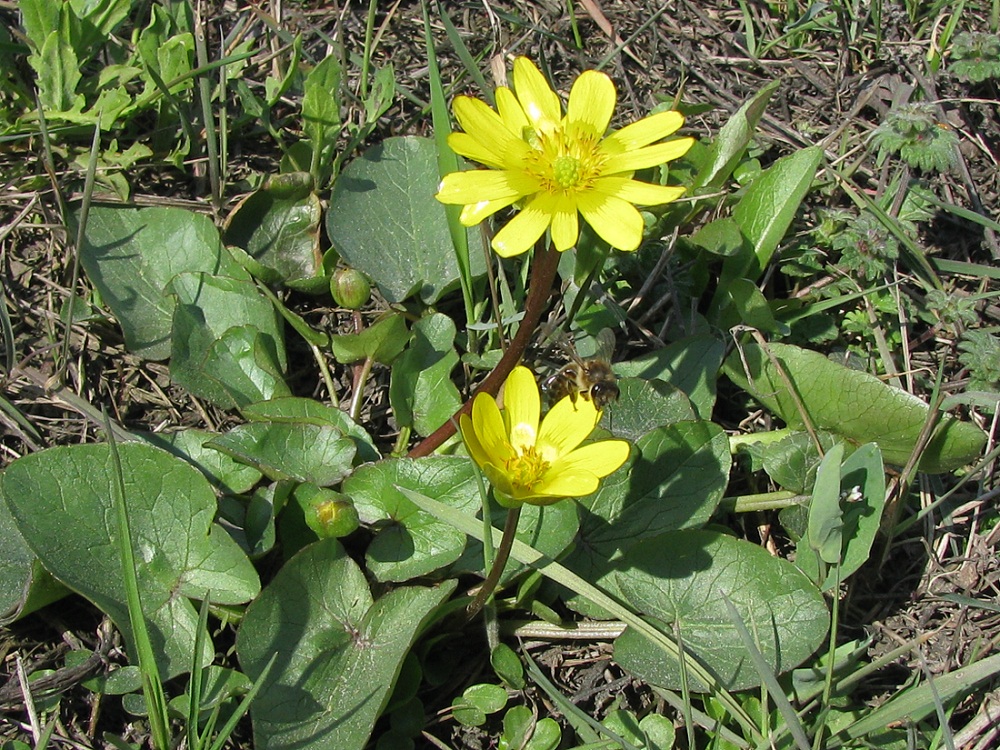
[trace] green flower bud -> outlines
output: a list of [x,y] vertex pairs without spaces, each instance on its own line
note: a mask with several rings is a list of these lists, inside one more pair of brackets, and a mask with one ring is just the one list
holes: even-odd
[[338,270],[331,278],[330,283],[331,295],[338,306],[352,310],[359,309],[370,300],[371,285],[363,273],[351,268]]
[[356,509],[350,499],[341,493],[307,484],[302,484],[295,491],[295,496],[303,510],[306,525],[320,538],[341,537],[349,535],[359,527],[359,517]]

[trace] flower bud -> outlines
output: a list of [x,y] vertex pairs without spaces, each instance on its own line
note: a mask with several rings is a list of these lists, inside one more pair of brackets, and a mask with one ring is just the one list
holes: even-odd
[[370,298],[371,286],[364,274],[352,268],[338,270],[331,278],[330,283],[331,295],[338,306],[352,310],[360,309]]
[[352,533],[359,527],[359,517],[356,509],[350,499],[340,493],[324,488],[319,488],[312,485],[302,484],[295,491],[296,498],[302,507],[306,524],[319,538],[343,537]]

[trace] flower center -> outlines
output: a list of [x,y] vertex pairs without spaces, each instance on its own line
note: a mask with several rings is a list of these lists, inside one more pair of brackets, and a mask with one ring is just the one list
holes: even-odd
[[546,461],[534,446],[527,446],[520,451],[518,455],[507,461],[506,466],[510,480],[515,487],[524,490],[530,490],[539,483],[550,467],[550,463]]
[[559,156],[553,164],[553,176],[555,181],[561,188],[566,189],[573,188],[579,183],[581,174],[581,165],[578,159],[571,156]]
[[529,138],[527,132],[524,139],[532,148],[525,165],[525,170],[539,181],[545,193],[575,193],[590,190],[594,181],[601,175],[605,156],[597,147],[599,139],[591,134],[577,130],[570,131],[563,125],[549,132],[531,131]]

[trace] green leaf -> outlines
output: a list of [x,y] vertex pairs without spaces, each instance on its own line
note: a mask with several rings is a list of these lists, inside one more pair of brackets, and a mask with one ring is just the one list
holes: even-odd
[[172,331],[173,346],[170,368],[172,378],[196,395],[204,397],[223,407],[232,408],[262,400],[291,395],[282,377],[286,364],[282,323],[273,308],[251,282],[204,274],[183,273],[175,277],[170,286],[177,298]]
[[345,436],[353,441],[357,449],[357,460],[361,462],[376,461],[380,456],[368,432],[354,421],[346,412],[313,399],[294,397],[287,397],[255,403],[245,407],[240,411],[248,421],[287,422],[332,426],[338,428]]
[[842,533],[843,527],[843,515],[841,507],[841,494],[840,469],[844,454],[844,443],[838,443],[825,456],[818,469],[809,509],[807,531],[807,546],[816,553],[823,562],[831,565],[840,562],[843,543]]
[[[638,612],[656,621],[668,633],[678,632],[688,658],[697,659],[712,670],[727,689],[745,689],[759,684],[759,676],[745,651],[723,600],[728,597],[749,629],[757,637],[757,647],[776,673],[787,672],[812,654],[828,634],[829,616],[822,595],[797,568],[757,546],[721,533],[699,530],[666,533],[645,541],[627,551],[614,577],[622,594]],[[680,689],[681,677],[676,661],[664,657],[647,639],[628,628],[615,642],[615,660],[624,668],[643,679],[670,689]],[[705,691],[711,687],[692,677],[689,670],[688,677],[692,690]]]
[[418,321],[413,327],[410,346],[393,362],[389,393],[390,403],[399,426],[412,426],[418,434],[427,436],[452,417],[462,403],[461,397],[450,376],[460,359],[453,346],[457,328],[450,318],[440,313],[435,313]]
[[339,429],[328,426],[283,422],[254,422],[238,426],[227,433],[209,441],[207,445],[254,467],[273,480],[293,479],[300,482],[310,482],[322,487],[335,484],[351,471],[355,450],[354,443],[343,436]]
[[771,96],[781,83],[776,79],[762,88],[733,115],[722,128],[711,147],[710,158],[705,167],[700,170],[694,182],[693,188],[702,188],[709,192],[722,188],[744,156],[747,148],[751,142],[760,119]]
[[728,481],[730,462],[728,438],[720,427],[710,422],[694,421],[660,427],[636,441],[630,462],[606,479],[596,493],[580,501],[585,512],[581,521],[578,543],[567,564],[582,575],[608,570],[609,564],[641,540],[672,530],[697,528],[708,521],[722,497]]
[[[163,678],[190,670],[198,615],[188,598],[206,599],[219,604],[240,604],[259,593],[259,580],[250,562],[220,526],[213,523],[217,505],[214,492],[202,474],[188,464],[156,448],[140,443],[119,444],[133,545],[138,563],[137,574],[143,608]],[[53,575],[107,613],[123,633],[133,656],[132,630],[127,612],[111,485],[116,482],[108,445],[80,445],[52,448],[15,460],[0,477],[0,488],[27,543]],[[211,661],[210,645],[204,654],[205,664]]]
[[302,109],[303,129],[315,148],[321,153],[332,145],[341,127],[340,108],[340,91],[343,72],[339,57],[335,53],[329,55],[313,68],[305,78],[303,86]]
[[274,653],[276,661],[252,707],[254,746],[260,750],[295,747],[336,750],[364,750],[375,722],[389,698],[404,658],[430,615],[454,591],[454,581],[431,588],[411,586],[396,588],[374,601],[362,570],[347,556],[337,541],[330,539],[309,546],[285,564],[261,595],[248,607],[235,643],[241,664],[252,679],[259,675]]
[[462,532],[422,511],[401,493],[400,486],[426,493],[451,506],[472,513],[480,504],[478,485],[471,462],[463,457],[431,456],[419,460],[407,459],[392,459],[360,467],[344,483],[342,490],[354,503],[362,523],[375,526],[377,532],[366,553],[367,566],[376,579],[382,581],[403,581],[433,572],[457,560],[465,549],[466,537]]
[[[335,183],[327,218],[328,233],[336,249],[349,264],[365,273],[378,287],[390,303],[399,302],[416,293],[424,303],[433,303],[458,283],[459,271],[443,206],[434,197],[440,179],[436,161],[436,149],[431,138],[399,137],[388,139],[367,151],[346,167]],[[473,276],[484,273],[485,263],[480,232],[470,234],[470,255]]]
[[[836,534],[837,540],[829,539],[831,547],[823,557],[824,545],[818,541],[820,534],[813,532],[813,525],[822,525],[822,521],[813,522],[813,504],[810,505],[808,534],[798,542],[795,564],[825,591],[830,590],[857,570],[868,560],[871,548],[879,529],[885,502],[885,476],[881,454],[876,444],[869,443],[859,448],[837,467],[834,477],[838,518],[840,526]],[[820,548],[822,559],[828,563],[840,562],[840,571],[828,570],[824,578],[820,578],[820,568],[816,554],[812,549]],[[815,491],[812,503],[816,503]]]
[[404,315],[394,313],[358,333],[331,336],[331,344],[334,355],[338,362],[348,364],[369,358],[384,364],[390,364],[403,350],[410,336],[406,328]]
[[747,243],[746,252],[727,259],[724,265],[719,290],[725,293],[725,283],[735,278],[757,279],[768,265],[779,242],[783,238],[812,182],[823,155],[822,148],[807,147],[779,159],[753,181],[733,211],[733,219],[738,225]]
[[64,596],[69,591],[52,578],[29,547],[20,532],[3,497],[2,486],[0,486],[0,546],[5,552],[0,558],[0,625],[5,625]]
[[316,292],[324,290],[328,285],[320,243],[321,202],[313,190],[313,177],[307,173],[298,172],[272,176],[265,185],[245,198],[228,217],[223,235],[226,246],[234,246],[246,254],[245,263],[247,270],[266,283],[282,283],[293,288]]
[[241,494],[250,490],[261,479],[261,472],[222,453],[208,446],[208,442],[219,434],[197,429],[186,429],[168,433],[133,432],[138,438],[186,461],[196,468],[216,487],[229,494]]
[[[856,444],[877,442],[886,463],[902,466],[906,463],[929,416],[929,406],[915,396],[886,384],[870,374],[850,369],[831,361],[818,353],[783,344],[768,344],[770,351],[785,371],[815,428],[832,432]],[[785,384],[765,352],[757,344],[747,344],[728,358],[725,368],[729,377],[792,427],[799,428],[803,423],[798,409]],[[980,454],[986,442],[986,434],[975,425],[943,414],[921,456],[918,469],[930,473],[948,472],[967,464]]]
[[725,351],[724,344],[716,337],[700,334],[676,341],[661,349],[625,362],[614,363],[614,371],[621,377],[635,377],[649,380],[658,379],[678,387],[689,397],[698,417],[705,419],[710,418],[715,403],[717,382]]
[[670,750],[674,747],[675,737],[675,730],[673,722],[668,718],[659,714],[649,713],[640,720],[639,726],[645,736],[645,742],[646,750]]
[[80,252],[81,262],[89,278],[117,318],[122,328],[128,350],[147,359],[166,359],[171,353],[171,328],[175,301],[167,286],[173,277],[182,272],[204,272],[239,279],[249,279],[248,275],[223,249],[216,229],[207,216],[176,208],[116,208],[97,206],[91,208]]
[[679,388],[659,380],[642,380],[634,378],[623,378],[618,381],[620,392],[619,398],[605,409],[600,425],[615,436],[634,442],[643,435],[660,426],[696,419],[690,400]]
[[[63,23],[60,29],[51,31],[46,38],[39,55],[29,55],[29,62],[38,74],[38,89],[39,101],[48,109],[51,116],[61,112],[82,108],[82,97],[77,101],[76,90],[81,78],[79,62],[74,49],[68,41],[66,28]],[[68,9],[64,8],[63,17],[67,14]]]
[[490,663],[498,677],[507,685],[516,690],[522,690],[525,685],[524,670],[520,659],[510,646],[500,642],[490,653]]
[[717,256],[726,257],[738,254],[743,246],[743,238],[739,226],[732,218],[724,217],[713,221],[700,228],[689,237],[688,241],[697,248]]

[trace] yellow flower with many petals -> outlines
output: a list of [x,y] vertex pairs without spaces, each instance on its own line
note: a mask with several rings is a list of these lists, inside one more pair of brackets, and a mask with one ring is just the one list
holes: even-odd
[[514,508],[522,504],[549,505],[563,498],[585,496],[597,490],[600,479],[612,473],[626,461],[630,450],[628,442],[620,440],[605,440],[581,446],[599,421],[601,413],[588,399],[565,397],[554,405],[540,423],[540,394],[533,373],[521,365],[514,369],[506,381],[502,414],[493,398],[484,393],[478,394],[473,402],[472,417],[462,414],[460,426],[464,442],[470,455],[492,484],[500,504]]
[[465,132],[451,133],[448,143],[455,152],[492,169],[450,173],[444,177],[436,197],[443,203],[462,205],[461,223],[471,227],[503,208],[521,202],[521,211],[493,237],[493,249],[504,258],[526,252],[548,228],[555,248],[561,252],[576,245],[579,235],[578,213],[612,248],[634,251],[642,240],[643,220],[635,205],[660,205],[676,200],[685,190],[681,187],[654,185],[632,179],[634,171],[655,166],[683,156],[695,141],[689,137],[660,142],[680,128],[685,118],[677,111],[663,111],[605,135],[616,103],[616,90],[609,76],[592,70],[580,74],[572,88],[564,116],[559,98],[530,59],[518,57],[513,67],[513,90],[503,86],[496,90],[496,112],[481,100],[459,95],[452,104],[455,117]]

